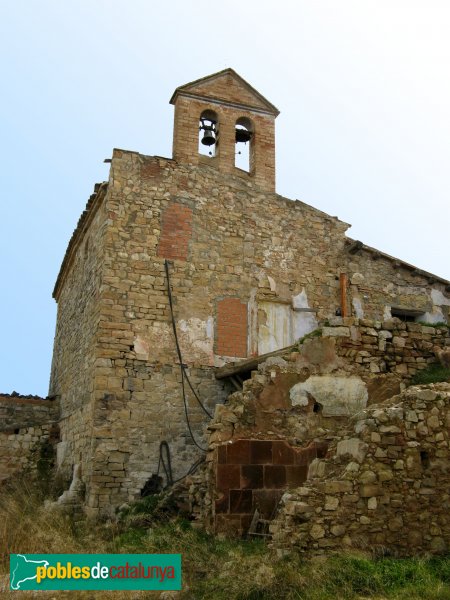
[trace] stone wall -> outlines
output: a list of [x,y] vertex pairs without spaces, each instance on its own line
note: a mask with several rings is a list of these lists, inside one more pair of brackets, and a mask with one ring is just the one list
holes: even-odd
[[[157,470],[160,441],[168,441],[171,447],[175,477],[182,476],[199,456],[199,451],[190,438],[185,421],[177,356],[168,303],[164,252],[172,259],[169,268],[175,316],[183,361],[189,367],[196,392],[210,410],[218,403],[223,403],[229,392],[214,376],[214,366],[231,358],[215,353],[226,345],[226,328],[222,333],[217,324],[217,315],[224,300],[237,299],[238,311],[233,317],[236,326],[241,328],[239,348],[223,350],[238,355],[257,351],[258,301],[276,301],[282,295],[282,306],[286,306],[286,298],[306,294],[304,287],[315,263],[325,264],[325,256],[331,265],[345,225],[306,206],[254,190],[251,183],[244,182],[237,176],[221,181],[213,168],[184,166],[169,160],[144,157],[134,153],[115,150],[105,206],[109,219],[104,241],[105,251],[98,327],[96,375],[93,394],[95,398],[92,454],[95,466],[87,491],[89,510],[94,515],[138,496],[146,481]],[[162,216],[175,203],[192,209],[192,219],[180,243],[177,226]],[[188,390],[190,422],[197,442],[201,445],[208,420]],[[324,285],[308,285],[312,300],[325,305],[331,293],[325,286],[335,276],[318,268],[313,279]],[[317,234],[334,241],[334,247],[323,241],[321,257],[312,252],[305,255],[305,237],[310,245]],[[305,279],[298,280],[299,265],[304,262]],[[296,239],[294,233],[301,227],[305,228],[303,239]],[[280,245],[283,236],[289,236],[290,247]],[[279,261],[287,265],[280,279]],[[173,248],[183,249],[176,259],[173,255]],[[170,246],[170,226],[173,230],[174,246]]]
[[[317,457],[321,457],[343,437],[353,418],[381,402],[387,402],[405,388],[414,372],[437,361],[434,350],[450,347],[449,328],[434,328],[414,323],[403,324],[398,318],[385,323],[362,320],[335,318],[332,322],[303,339],[300,343],[262,361],[243,384],[243,391],[231,394],[225,406],[216,406],[215,417],[208,427],[210,433],[206,468],[194,477],[191,492],[192,510],[198,520],[212,530],[238,534],[245,533],[252,515],[264,496],[266,518],[283,489],[296,487],[287,475],[287,465],[310,467],[310,473]],[[243,445],[250,448],[260,443],[269,447],[286,443],[285,462],[273,459],[273,453],[260,463],[243,458]],[[243,467],[257,479],[255,464],[261,464],[266,469],[278,469],[277,487],[272,490],[265,480],[265,470],[260,478],[260,487],[244,473]],[[399,441],[391,438],[393,446]]]
[[[114,149],[108,183],[97,187],[71,240],[55,288],[58,310],[50,393],[61,398],[61,441],[58,453],[58,468],[70,475],[74,464],[81,464],[89,515],[110,514],[119,504],[135,499],[158,467],[160,442],[169,442],[175,479],[182,476],[201,455],[210,413],[228,397],[229,385],[215,379],[215,368],[239,358],[254,357],[289,345],[327,321],[332,325],[321,333],[330,342],[311,350],[308,356],[286,360],[293,368],[270,369],[252,382],[263,387],[268,379],[277,391],[274,402],[270,388],[257,395],[252,425],[244,434],[250,438],[255,432],[271,430],[306,444],[320,419],[328,419],[330,431],[339,429],[339,420],[378,397],[381,378],[384,397],[398,391],[402,380],[434,358],[429,345],[442,342],[441,330],[413,330],[395,323],[391,328],[381,323],[392,303],[415,303],[418,297],[434,321],[449,308],[447,282],[387,257],[374,255],[365,247],[355,252],[345,235],[349,225],[304,203],[283,198],[275,193],[274,121],[278,110],[229,69],[218,76],[177,89],[175,96],[174,160]],[[198,120],[203,109],[212,107],[218,114],[220,131],[217,156],[211,159],[198,155]],[[251,118],[253,129],[250,174],[234,167],[236,118]],[[313,402],[308,398],[330,389],[329,373],[341,378],[348,402],[325,407],[326,400]],[[182,363],[193,387],[181,374],[168,298],[168,270]],[[380,324],[356,324],[354,316],[380,320]],[[339,311],[351,318],[333,327],[333,318]]]
[[405,323],[396,318],[383,321],[347,318],[335,318],[330,320],[331,327],[324,327],[321,334],[325,337],[334,337],[336,341],[336,351],[338,355],[353,360],[374,374],[392,372],[407,377],[414,375],[417,371],[436,361],[435,347],[444,348],[450,346],[450,335],[448,327],[427,325],[409,322]]
[[59,402],[55,400],[46,399],[35,396],[25,396],[14,394],[0,394],[0,431],[10,431],[57,421],[59,416]]
[[41,457],[40,450],[43,444],[50,440],[52,444],[56,443],[59,434],[57,423],[59,415],[59,403],[32,396],[22,396],[16,395],[0,395],[0,483],[14,476],[24,472],[32,474],[36,472],[38,462]]
[[58,308],[49,394],[58,398],[61,407],[60,424],[62,444],[59,449],[58,467],[63,475],[70,479],[75,463],[82,463],[84,476],[90,477],[93,438],[92,429],[92,406],[96,384],[97,370],[101,367],[102,354],[97,344],[103,334],[99,328],[100,315],[109,309],[108,298],[103,298],[100,293],[103,279],[105,248],[104,237],[108,219],[105,202],[106,185],[97,185],[95,193],[91,197],[67,249],[63,264],[54,289],[54,296],[58,303]]
[[403,263],[371,248],[364,246],[355,254],[346,253],[343,257],[343,269],[349,274],[349,281],[348,308],[351,314],[359,318],[367,318],[382,321],[390,319],[392,315],[392,307],[414,312],[418,320],[431,323],[447,321],[449,316],[450,298],[444,292],[446,286],[437,284],[424,273],[412,266]]
[[305,552],[315,553],[346,548],[357,548],[380,554],[410,555],[420,553],[442,553],[448,551],[450,544],[450,485],[449,462],[450,383],[442,383],[428,386],[411,387],[385,404],[370,407],[356,416],[352,426],[330,445],[326,458],[313,461],[310,467],[307,481],[299,488],[283,495],[279,514],[271,526],[274,547],[295,547]]
[[[211,413],[216,403],[223,403],[229,391],[214,378],[214,368],[238,357],[252,356],[288,345],[326,320],[331,322],[340,302],[340,275],[347,261],[345,234],[348,225],[299,201],[291,201],[256,187],[252,181],[231,173],[225,176],[212,166],[180,164],[172,160],[114,150],[109,183],[98,190],[88,215],[79,229],[55,289],[59,307],[51,388],[51,394],[60,394],[62,407],[60,467],[70,474],[75,463],[82,464],[89,512],[94,516],[137,497],[149,477],[157,471],[160,443],[168,440],[173,456],[174,477],[181,477],[201,454],[189,435],[184,415],[180,375],[168,301],[165,259],[170,259],[169,269],[176,324],[184,363],[192,370],[195,391]],[[352,338],[351,324],[335,336],[343,352],[371,352],[370,357],[359,354],[364,370],[369,362],[383,372],[383,357],[371,351],[382,352],[378,333],[387,331],[380,326],[375,337],[366,331],[359,340]],[[197,444],[202,445],[208,419],[189,390],[187,396],[191,424]],[[380,288],[393,280],[408,287],[411,273],[386,261],[378,276]],[[395,351],[385,371],[403,368]],[[239,304],[236,314],[221,314],[231,301]],[[414,352],[408,357],[407,372],[412,372],[417,362]],[[377,314],[382,310],[377,300]]]

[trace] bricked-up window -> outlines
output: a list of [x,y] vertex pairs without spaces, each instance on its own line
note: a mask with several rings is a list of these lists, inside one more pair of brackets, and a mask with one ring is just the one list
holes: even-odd
[[187,260],[189,242],[191,237],[192,229],[192,210],[188,207],[179,203],[172,203],[164,212],[162,216],[161,229],[161,233],[157,251],[157,255],[164,258],[176,259],[183,260]]
[[229,297],[217,301],[217,326],[216,353],[222,356],[239,357],[243,358],[247,356],[247,303],[243,302],[238,298]]

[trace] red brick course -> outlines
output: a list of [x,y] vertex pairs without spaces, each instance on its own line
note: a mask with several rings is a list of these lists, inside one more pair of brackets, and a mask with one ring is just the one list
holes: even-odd
[[192,232],[192,209],[179,203],[172,203],[165,211],[162,216],[162,229],[157,251],[157,255],[164,258],[187,260],[189,243]]
[[254,511],[258,509],[263,518],[271,519],[284,490],[289,487],[298,487],[306,480],[309,463],[315,458],[326,454],[326,444],[311,443],[307,448],[294,448],[283,440],[262,440],[240,439],[231,444],[222,445],[216,449],[216,485],[217,499],[215,503],[215,515],[216,531],[245,533],[248,529]]
[[239,298],[230,298],[221,299],[217,303],[217,333],[216,350],[217,354],[224,356],[239,357],[247,357],[247,339],[248,335],[247,310],[247,304],[242,302]]

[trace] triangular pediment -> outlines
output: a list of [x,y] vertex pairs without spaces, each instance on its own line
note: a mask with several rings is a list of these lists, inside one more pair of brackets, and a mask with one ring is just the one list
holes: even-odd
[[226,104],[241,106],[251,109],[268,113],[276,116],[279,114],[279,110],[231,68],[230,68],[191,82],[177,88],[171,98],[170,103],[174,104],[178,96],[181,95],[212,100]]

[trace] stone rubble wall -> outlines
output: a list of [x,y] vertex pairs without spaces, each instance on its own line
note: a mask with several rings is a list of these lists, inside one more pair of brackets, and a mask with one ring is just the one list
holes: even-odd
[[[178,364],[170,317],[163,255],[158,257],[160,240],[167,249],[172,238],[180,258],[171,258],[170,273],[175,315],[183,360],[188,365],[196,391],[211,412],[226,399],[231,389],[215,379],[214,366],[225,362],[218,353],[217,311],[223,299],[236,298],[248,306],[249,330],[254,330],[257,294],[273,296],[266,272],[279,281],[278,295],[300,293],[307,280],[289,288],[299,270],[299,261],[303,260],[306,274],[317,272],[322,283],[336,279],[314,263],[326,256],[330,265],[346,226],[333,218],[326,218],[309,207],[255,190],[251,182],[237,177],[221,178],[213,168],[181,165],[169,160],[141,156],[135,153],[115,150],[105,205],[109,218],[106,236],[101,308],[93,398],[93,470],[87,488],[88,510],[93,516],[136,498],[149,477],[156,472],[159,460],[159,443],[165,439],[170,444],[175,478],[184,475],[201,453],[190,440],[185,421]],[[334,246],[323,244],[322,258],[312,252],[303,258],[305,241],[293,239],[295,231],[304,225],[306,237],[333,237]],[[190,420],[197,440],[202,445],[208,420],[188,390]],[[177,204],[191,209],[192,217],[180,231],[172,220],[164,217],[166,211]],[[289,263],[281,281],[278,275],[280,261]],[[282,246],[282,238],[288,234],[291,241],[289,249]],[[322,291],[310,283],[312,299]],[[236,317],[246,330],[246,321],[238,310]],[[254,220],[258,214],[261,222],[253,234]],[[293,215],[292,226],[286,226],[287,214]],[[270,222],[264,216],[268,209],[273,213]],[[164,228],[176,227],[172,237]],[[255,342],[248,340],[247,352]]]
[[382,554],[410,555],[420,553],[442,553],[448,551],[450,544],[450,473],[449,469],[450,383],[441,383],[428,386],[413,386],[384,404],[371,406],[355,416],[352,426],[330,445],[326,458],[314,461],[310,466],[307,480],[302,487],[290,491],[283,496],[278,515],[270,527],[273,538],[273,546],[279,548],[294,547],[311,554],[346,548],[356,548]]
[[[251,373],[251,378],[244,381],[243,390],[230,395],[225,405],[217,406],[214,418],[208,426],[210,433],[206,466],[191,478],[190,497],[192,511],[196,520],[211,530],[237,534],[245,533],[251,516],[263,494],[266,508],[281,490],[294,487],[287,474],[280,473],[288,465],[310,466],[318,456],[341,440],[353,418],[380,402],[387,402],[405,388],[414,372],[436,362],[435,349],[450,347],[448,327],[434,328],[414,323],[403,323],[397,319],[382,323],[335,318],[324,327],[278,356],[269,357]],[[237,460],[231,448],[261,443],[279,445],[283,441],[293,450],[285,452],[287,464],[271,456],[255,464],[249,457]],[[268,489],[264,471],[262,480],[254,465],[264,465],[264,469],[278,471],[277,487]],[[228,460],[228,450],[233,457]]]
[[98,349],[98,342],[101,337],[99,326],[101,311],[109,309],[101,297],[105,253],[104,238],[108,220],[105,202],[106,184],[98,186],[89,201],[87,209],[81,217],[76,232],[70,242],[54,291],[54,296],[58,304],[58,308],[49,391],[49,395],[58,398],[61,409],[61,443],[58,447],[58,470],[67,480],[71,479],[75,463],[83,463],[83,476],[88,482],[92,472],[92,446],[94,442],[92,431],[92,416],[98,359],[102,356]]
[[449,322],[450,298],[444,292],[444,287],[427,279],[426,274],[421,274],[411,266],[402,268],[398,262],[371,249],[366,248],[355,254],[345,253],[342,265],[349,277],[348,298],[350,314],[360,318],[376,319],[384,322],[392,317],[391,308],[415,310],[419,314],[417,318],[432,325],[437,322]]
[[[180,370],[177,365],[153,365],[143,364],[140,372],[135,371],[137,361],[128,360],[127,372],[134,371],[132,388],[124,391],[119,382],[118,388],[111,388],[102,401],[97,403],[93,430],[95,445],[93,450],[94,466],[89,488],[90,494],[87,500],[87,511],[90,515],[114,513],[115,507],[138,498],[146,482],[157,472],[160,453],[160,443],[165,440],[169,445],[174,480],[184,475],[192,465],[203,453],[196,447],[187,430],[182,397]],[[215,403],[224,401],[226,394],[220,396],[223,386],[217,386],[213,370],[209,369],[189,369],[190,379],[209,411],[213,412]],[[187,390],[189,421],[198,445],[204,444],[203,431],[209,419],[201,410],[191,393]],[[158,474],[165,478],[162,465]]]
[[0,394],[0,431],[2,432],[17,429],[22,429],[31,426],[36,426],[45,423],[57,422],[60,412],[59,401],[40,398],[35,396],[28,396]]
[[20,428],[17,433],[8,433],[5,431],[0,432],[0,483],[14,477],[26,473],[31,475],[36,474],[37,466],[40,456],[40,448],[42,444],[48,441],[54,442],[55,438],[59,436],[57,425],[49,423],[44,423],[39,426]]
[[330,320],[331,327],[323,327],[322,336],[336,338],[336,351],[338,355],[353,361],[375,374],[390,372],[395,373],[403,377],[411,377],[418,371],[437,361],[434,347],[442,348],[450,347],[450,335],[448,327],[435,327],[431,324],[424,324],[412,322],[403,322],[396,318],[383,321],[336,317]]
[[15,475],[25,472],[31,474],[36,473],[37,463],[39,459],[39,447],[48,440],[54,441],[58,434],[57,422],[59,415],[59,402],[30,396],[8,395],[1,394],[0,402],[0,482],[5,481]]
[[[288,200],[261,187],[249,176],[222,172],[211,163],[191,164],[114,149],[108,186],[101,186],[71,245],[56,286],[58,313],[50,393],[60,397],[62,444],[59,448],[59,468],[70,476],[74,464],[81,464],[89,515],[111,514],[119,504],[137,499],[148,478],[157,472],[160,442],[167,441],[172,451],[174,478],[184,475],[201,453],[190,440],[184,415],[180,377],[167,293],[164,259],[170,259],[170,275],[176,321],[183,360],[192,375],[194,388],[210,411],[225,400],[231,389],[215,379],[214,368],[241,357],[258,355],[261,349],[292,343],[319,324],[332,319],[340,305],[339,275],[350,268],[345,233],[348,225],[299,201]],[[361,335],[361,347],[352,337],[352,326],[343,324],[342,335],[333,335],[338,352],[369,352],[369,356],[360,355],[361,377],[384,376],[382,361],[386,361],[386,373],[403,378],[398,368],[405,363],[408,374],[420,366],[414,353],[407,357],[403,348],[388,360],[372,353],[380,352],[378,330],[375,337],[369,331]],[[380,289],[393,283],[395,288],[420,289],[431,295],[430,279],[382,260],[377,262],[377,278]],[[208,420],[189,391],[188,400],[193,432],[199,444],[205,444]],[[273,419],[281,420],[276,431],[291,431],[293,439],[306,440],[296,415],[273,412]],[[374,304],[367,303],[364,316],[382,318],[385,306],[378,297]],[[305,367],[296,362],[296,384],[306,379]],[[446,300],[445,285],[433,280],[440,300]],[[229,329],[240,330],[233,343],[221,336]],[[299,390],[297,407],[291,405],[289,410],[300,411],[306,390]],[[271,404],[269,395],[258,400],[267,407]],[[354,367],[342,366],[342,378]],[[285,323],[291,324],[287,337],[283,335]],[[265,428],[262,409],[258,417]],[[374,347],[365,338],[376,338]],[[321,369],[313,364],[310,374]],[[404,331],[392,338],[404,338]],[[397,355],[406,358],[397,364]]]

